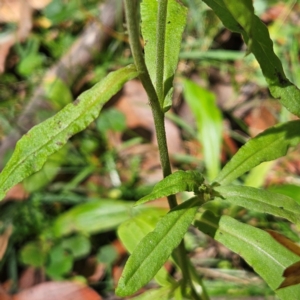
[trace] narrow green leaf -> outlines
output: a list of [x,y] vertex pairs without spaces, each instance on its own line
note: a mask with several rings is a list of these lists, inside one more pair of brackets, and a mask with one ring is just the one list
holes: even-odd
[[298,225],[300,221],[300,205],[293,199],[287,196],[256,188],[243,186],[222,186],[214,188],[217,193],[217,198],[221,198],[235,205],[239,205],[248,209],[264,213],[268,213],[276,216],[284,218]]
[[196,171],[184,171],[180,170],[175,172],[168,176],[158,183],[155,186],[150,194],[142,198],[136,202],[136,206],[137,205],[153,200],[163,197],[171,195],[184,191],[188,191],[197,193],[199,190],[199,188],[204,181],[202,174]]
[[154,231],[147,234],[134,250],[127,262],[115,293],[120,296],[126,296],[134,293],[152,279],[171,254],[174,248],[178,246],[192,221],[201,203],[200,202],[199,198],[195,197],[185,202],[173,209],[159,221]]
[[289,147],[297,145],[300,141],[300,120],[292,121],[283,124],[279,124],[266,130],[250,140],[242,147],[239,150],[225,166],[214,181],[224,185],[228,184],[254,167],[263,162],[273,160],[285,155]]
[[208,91],[189,80],[184,80],[184,97],[190,107],[192,112],[195,116],[198,132],[198,137],[203,147],[205,166],[206,164],[209,179],[213,179],[218,173],[220,169],[221,137],[222,139],[222,118],[221,113],[217,106],[216,106],[214,94]]
[[172,106],[172,101],[174,89],[175,88],[171,87],[168,92],[166,96],[165,96],[163,108],[164,112],[167,112]]
[[224,25],[226,27],[233,32],[242,33],[242,28],[240,24],[235,20],[231,13],[227,8],[224,2],[224,0],[203,0],[215,13],[219,18]]
[[270,161],[268,162],[264,162],[250,170],[250,171],[247,175],[244,182],[244,185],[247,186],[258,188],[262,187],[264,185],[266,177],[267,177],[271,169],[274,165],[274,161]]
[[174,296],[174,289],[172,289],[168,286],[169,287],[164,287],[156,289],[151,289],[133,298],[129,298],[132,300],[152,300],[156,299],[171,300],[175,299]]
[[298,185],[288,184],[284,184],[282,185],[277,185],[269,186],[268,189],[269,191],[282,194],[288,196],[292,198],[299,204],[300,204],[300,186]]
[[266,232],[262,230],[246,224],[243,224],[228,216],[217,217],[207,210],[201,217],[200,219],[195,222],[195,226],[199,228],[203,232],[220,242],[228,248],[243,257],[247,262],[266,282],[275,291],[279,298],[283,300],[298,299],[300,294],[300,285],[294,286],[279,290],[276,290],[283,280],[282,274],[287,267],[299,260],[299,257],[278,243]]
[[96,201],[92,201],[78,205],[59,216],[55,221],[51,229],[49,229],[54,236],[58,238],[75,232],[79,232],[85,234],[91,234],[108,231],[114,229],[123,222],[127,220],[130,216],[133,204],[132,202],[124,201],[119,200],[119,201],[101,199]]
[[[118,235],[122,243],[131,254],[135,248],[138,244],[149,232],[153,231],[157,223],[166,213],[166,209],[148,207],[140,213],[134,217],[123,223],[118,227]],[[176,284],[175,280],[169,274],[163,266],[155,275],[155,279],[159,285],[164,286],[170,286]]]
[[[166,30],[165,34],[164,71],[164,96],[166,97],[173,84],[174,73],[175,73],[177,66],[179,53],[181,45],[182,34],[186,23],[187,9],[178,0],[169,0],[168,2]],[[156,30],[158,9],[158,1],[148,0],[144,0],[141,4],[142,33],[145,43],[145,60],[152,81],[155,87],[156,85],[156,67],[161,67],[156,65],[156,43],[161,41],[157,41],[156,36],[157,28]]]
[[183,6],[181,2],[177,0],[168,0],[168,4],[167,21],[165,37],[165,44],[164,77],[164,92],[166,96],[173,85],[173,80],[175,72],[177,68],[178,63],[178,59],[181,46],[182,35],[186,24],[187,12],[187,8]]
[[167,209],[147,207],[137,215],[122,223],[118,228],[117,232],[118,236],[128,252],[132,253],[135,248],[142,239],[149,233],[153,231],[158,221],[167,213]]
[[231,0],[203,0],[207,5],[211,7],[226,27],[232,31],[241,33],[250,50],[255,56],[260,66],[268,84],[273,97],[278,98],[282,104],[291,112],[300,117],[300,90],[292,83],[285,76],[281,62],[274,52],[273,48],[273,44],[266,26],[254,13],[252,1],[248,0],[239,1]]
[[111,97],[121,89],[125,82],[138,76],[135,66],[131,65],[111,73],[104,79],[89,90],[81,94],[76,101],[68,105],[53,117],[34,127],[18,141],[16,148],[11,158],[3,170],[0,175],[0,199],[2,199],[10,188],[25,178],[41,169],[49,156],[64,146],[69,138],[86,128],[91,122],[97,118],[102,107]]

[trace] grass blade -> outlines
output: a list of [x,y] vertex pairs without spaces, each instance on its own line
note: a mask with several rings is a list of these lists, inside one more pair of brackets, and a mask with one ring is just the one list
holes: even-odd
[[204,89],[193,82],[185,79],[184,84],[184,96],[191,110],[195,117],[198,131],[198,137],[203,147],[205,165],[207,169],[209,179],[212,180],[218,173],[220,169],[220,155],[221,151],[222,129],[222,115],[215,102],[215,95]]

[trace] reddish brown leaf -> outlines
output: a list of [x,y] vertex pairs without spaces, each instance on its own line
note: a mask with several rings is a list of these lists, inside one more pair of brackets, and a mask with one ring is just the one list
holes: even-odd
[[0,300],[12,300],[12,298],[1,285],[0,287]]
[[[300,283],[300,261],[298,261],[290,266],[284,270],[283,274],[284,280],[278,288],[279,289],[290,286],[295,285]],[[299,256],[300,256],[300,247],[289,239],[281,234],[277,232],[271,230],[267,230],[268,233],[279,243],[292,252]]]
[[113,241],[112,244],[112,245],[115,249],[118,254],[119,257],[123,256],[127,254],[126,248],[124,246],[120,241],[121,240],[117,239]]
[[292,241],[283,235],[277,232],[271,230],[267,230],[268,233],[279,243],[292,252],[299,256],[300,256],[300,247]]
[[42,269],[40,269],[33,267],[27,267],[22,273],[19,279],[19,286],[18,284],[19,290],[24,290],[32,287],[43,282],[45,282],[45,275]]
[[52,0],[27,0],[30,6],[34,8],[34,9],[38,9],[38,10],[42,9],[48,5],[51,1]]
[[102,297],[99,295],[92,289],[85,285],[73,282],[69,282],[65,281],[66,282],[46,282],[25,290],[13,296],[13,300],[52,300],[56,299],[73,300],[102,300]]
[[266,12],[263,13],[261,17],[262,20],[267,23],[272,22],[276,20],[281,16],[286,16],[286,14],[288,7],[286,4],[282,3],[279,3],[267,9]]
[[245,122],[249,127],[249,131],[251,136],[253,137],[260,133],[266,129],[276,124],[278,122],[277,121],[273,113],[267,103],[266,104],[262,104],[259,106],[253,108],[250,112],[245,118]]
[[300,261],[299,261],[286,268],[285,270],[283,274],[283,275],[285,278],[285,279],[278,288],[279,289],[290,286],[295,285],[300,283]]
[[[117,101],[116,108],[118,109],[125,115],[128,128],[133,129],[142,128],[151,133],[151,139],[153,143],[156,143],[155,128],[149,103],[147,95],[142,85],[139,81],[133,80],[128,82],[124,85],[124,89],[122,97]],[[168,146],[169,153],[179,153],[183,151],[182,146],[179,129],[170,120],[166,119],[165,123]]]
[[24,188],[22,184],[20,183],[11,188],[6,195],[6,198],[5,196],[4,201],[13,200],[20,200],[20,201],[24,200],[28,197],[28,193]]

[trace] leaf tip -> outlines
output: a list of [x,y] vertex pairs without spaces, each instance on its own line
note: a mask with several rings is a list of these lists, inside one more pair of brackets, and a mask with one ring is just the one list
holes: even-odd
[[135,202],[133,206],[135,207],[140,205],[144,203],[145,201],[144,202],[144,197]]

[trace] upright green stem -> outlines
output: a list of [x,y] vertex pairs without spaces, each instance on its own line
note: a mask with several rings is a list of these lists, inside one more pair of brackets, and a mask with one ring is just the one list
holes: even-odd
[[166,24],[167,18],[167,12],[168,0],[162,0],[158,1],[158,13],[156,33],[156,42],[157,40],[156,49],[156,90],[157,94],[161,107],[163,107],[164,97],[164,63],[165,41]]
[[[163,102],[163,69],[164,49],[156,48],[159,53],[159,58],[157,58],[157,69],[161,69],[156,75],[160,83],[156,83],[156,87],[159,89],[159,97],[153,85],[146,66],[140,42],[139,21],[137,14],[137,0],[125,0],[125,9],[130,46],[136,67],[139,72],[139,76],[149,98],[150,103],[154,120],[161,163],[162,167],[163,175],[165,177],[171,174],[171,167],[168,152],[164,121],[164,116],[163,107],[160,102],[161,98]],[[193,287],[189,271],[189,263],[187,259],[184,243],[183,240],[177,249],[177,259],[183,275],[184,282],[189,284],[193,290]],[[159,0],[159,14],[164,14],[162,23],[166,23],[166,16],[167,0]],[[178,205],[175,195],[168,196],[168,202],[171,209]],[[156,35],[165,37],[165,31],[164,24],[158,25],[158,31],[163,31]],[[198,300],[205,300],[200,297],[193,291],[193,299]],[[158,45],[159,44],[165,45],[159,39]]]
[[[129,35],[129,39],[132,53],[137,69],[140,74],[139,76],[149,98],[150,103],[154,120],[157,137],[158,146],[160,155],[160,159],[162,167],[163,175],[165,177],[171,174],[171,169],[168,151],[165,131],[164,118],[164,113],[161,106],[156,92],[149,75],[145,62],[140,42],[140,36],[137,12],[137,0],[125,0],[125,10],[127,22],[127,27]],[[168,197],[168,202],[171,209],[177,206],[176,196],[172,195],[173,196]]]
[[134,62],[139,73],[139,77],[147,93],[150,102],[152,107],[156,109],[157,111],[160,107],[157,95],[146,66],[140,42],[139,20],[137,12],[138,12],[137,7],[139,1],[135,0],[125,0],[125,6],[126,20],[129,37],[129,39],[132,55],[134,59]]

